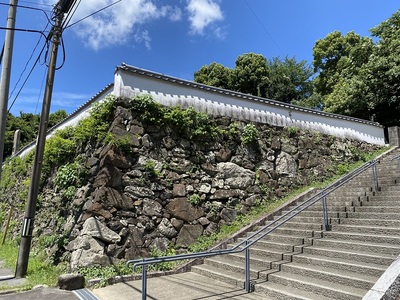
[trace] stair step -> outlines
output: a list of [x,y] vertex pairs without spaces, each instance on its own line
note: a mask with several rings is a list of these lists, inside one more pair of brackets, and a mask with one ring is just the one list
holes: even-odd
[[278,233],[274,231],[264,237],[263,238],[262,240],[270,241],[268,240],[279,242],[285,242],[298,245],[303,244],[310,244],[311,237],[303,237],[295,236],[284,234],[278,234]]
[[348,212],[347,215],[348,218],[355,218],[374,219],[384,219],[399,220],[400,218],[400,214],[396,213],[378,213],[358,212]]
[[400,254],[400,245],[387,244],[377,243],[369,243],[360,241],[348,240],[331,239],[325,238],[320,239],[314,239],[313,246],[321,247],[336,248],[352,250],[359,251],[366,251],[376,253],[381,253],[391,255],[396,255]]
[[[284,242],[277,242],[269,240],[261,239],[255,244],[256,246],[261,248],[277,250],[286,252],[288,251],[292,252],[293,250],[294,244],[287,243],[286,241]],[[240,239],[237,241],[242,241],[245,239]],[[301,244],[303,243],[295,243],[295,245]]]
[[367,234],[389,235],[396,236],[400,236],[400,228],[390,227],[372,226],[368,226],[366,223],[364,226],[358,225],[336,224],[332,224],[332,231],[337,231],[344,232],[342,231],[351,232],[357,232]]
[[[202,264],[204,265],[199,265],[193,266],[191,267],[191,271],[197,274],[199,274],[207,277],[210,278],[236,286],[240,288],[244,288],[244,284],[245,280],[244,276],[241,274],[237,274],[237,273],[225,270],[221,270],[212,266]],[[251,278],[252,280],[257,279],[255,278]]]
[[[269,259],[264,256],[261,256],[254,253],[250,255],[250,267],[255,266],[260,269],[266,270],[271,269],[278,269],[280,264],[287,261],[273,259]],[[246,253],[242,252],[220,256],[222,257],[226,257],[230,260],[238,263],[243,265],[244,267],[245,259],[245,254]]]
[[[242,274],[244,279],[245,269],[245,262],[240,262],[229,259],[229,257],[225,256],[219,256],[215,257],[209,258],[204,261],[204,266],[211,266],[218,269],[222,271],[228,271],[237,274]],[[263,268],[250,263],[250,277],[253,278],[258,278],[258,276],[259,272],[267,270],[267,268]]]
[[349,271],[357,273],[366,275],[379,277],[386,270],[387,266],[383,266],[378,264],[362,262],[340,258],[334,257],[330,257],[301,253],[303,254],[294,255],[292,258],[294,262],[303,264],[307,264],[315,266],[319,266],[343,271]]
[[[364,206],[354,207],[354,211],[357,212],[365,212],[384,213],[395,213],[400,214],[400,208],[398,205],[394,206],[383,206],[373,205],[375,206],[369,205],[371,206]],[[397,204],[400,204],[400,200],[399,203]]]
[[336,270],[331,268],[327,268],[319,266],[309,265],[292,262],[293,263],[288,263],[282,264],[281,269],[286,272],[302,275],[309,277],[316,278],[348,286],[357,287],[368,290],[373,286],[378,278],[375,276],[371,276],[348,271],[344,270]]
[[316,246],[308,246],[303,248],[303,253],[316,255],[321,256],[341,258],[343,259],[363,262],[370,263],[379,264],[389,266],[397,256],[396,255],[392,255],[379,253],[375,253],[363,251],[353,251],[345,249],[332,248]]
[[275,273],[269,275],[268,281],[292,287],[298,289],[303,290],[327,297],[343,299],[360,300],[367,292],[363,289],[358,288],[354,287],[351,287],[332,282],[319,279],[291,273],[283,271]]
[[332,239],[338,239],[342,240],[344,239],[362,241],[366,242],[379,243],[394,244],[399,245],[400,243],[400,237],[396,236],[380,235],[379,234],[373,235],[367,235],[363,233],[351,232],[326,231],[324,233],[323,231],[323,236]]
[[332,298],[316,294],[302,290],[296,289],[295,288],[271,282],[262,282],[264,283],[259,283],[255,285],[255,292],[258,294],[266,295],[267,297],[271,297],[277,300],[332,300]]
[[289,229],[289,228],[294,229],[302,228],[304,230],[314,230],[319,231],[323,230],[322,223],[323,222],[313,223],[307,223],[295,222],[297,221],[294,217],[293,219],[289,221],[282,224],[280,228],[284,228]]
[[340,219],[340,223],[338,224],[347,225],[356,225],[360,226],[365,225],[369,226],[390,227],[400,228],[400,220],[392,220],[372,219],[356,219],[346,218],[344,219]]

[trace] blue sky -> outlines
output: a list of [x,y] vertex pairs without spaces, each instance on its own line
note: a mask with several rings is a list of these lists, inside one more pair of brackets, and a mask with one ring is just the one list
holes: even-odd
[[[278,1],[264,0],[121,0],[116,4],[66,29],[63,34],[65,49],[65,62],[62,68],[56,71],[51,110],[65,109],[69,114],[113,81],[115,67],[123,62],[128,64],[169,75],[191,80],[195,71],[213,62],[220,63],[228,67],[234,67],[236,58],[240,55],[250,52],[259,53],[268,58],[289,56],[312,63],[312,48],[317,40],[336,30],[340,31],[344,34],[350,31],[354,31],[362,36],[370,36],[369,30],[388,18],[400,8],[396,0],[336,0],[332,1],[310,0],[282,0]],[[10,92],[15,91],[10,95],[9,106],[16,99],[10,111],[15,115],[22,112],[40,113],[43,97],[44,81],[47,70],[44,61],[43,55],[17,98],[15,98],[45,42],[39,33],[16,32],[15,39]],[[19,5],[37,8],[45,11],[18,8],[16,27],[23,29],[44,30],[48,22],[45,13],[50,14],[54,0],[20,1]],[[117,1],[118,0],[82,0],[69,24],[81,20],[92,13]],[[8,0],[0,1],[0,26],[5,27],[7,22]],[[58,56],[60,66],[64,55],[61,47]],[[4,40],[5,31],[0,29],[0,40]]]

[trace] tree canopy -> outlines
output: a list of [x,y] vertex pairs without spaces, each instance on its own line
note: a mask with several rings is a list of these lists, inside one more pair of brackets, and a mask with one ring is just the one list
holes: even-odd
[[315,71],[319,72],[315,79],[315,88],[314,93],[321,95],[322,106],[325,111],[348,115],[378,122],[383,125],[388,126],[400,125],[400,10],[371,30],[374,40],[367,37],[361,37],[353,32],[350,32],[344,36],[339,32],[330,33],[322,40],[317,41],[313,50]]
[[339,31],[330,32],[325,38],[317,40],[313,48],[313,57],[312,68],[305,61],[297,62],[295,58],[277,58],[267,59],[262,54],[247,53],[240,56],[236,59],[235,67],[231,69],[215,62],[203,67],[194,74],[194,81],[223,88],[334,113],[347,115],[359,118],[378,122],[385,126],[400,126],[400,10],[371,30],[372,37],[363,37],[352,31],[344,35]]
[[311,77],[313,74],[312,67],[307,65],[306,61],[297,62],[295,58],[289,58],[287,57],[283,60],[276,58],[269,60],[260,54],[250,53],[246,53],[237,58],[235,64],[235,68],[231,69],[215,62],[204,66],[198,71],[194,73],[194,80],[197,82],[239,92],[273,99],[289,103],[293,101],[299,101],[305,99],[311,95],[313,89],[313,85]]
[[[4,149],[4,156],[6,157],[11,155],[13,146],[14,132],[19,129],[21,132],[20,146],[22,147],[27,144],[35,140],[37,136],[40,119],[39,114],[36,114],[20,112],[20,116],[15,116],[10,113],[7,115]],[[49,119],[48,128],[50,128],[58,123],[67,117],[67,113],[63,110],[59,110],[49,115]]]

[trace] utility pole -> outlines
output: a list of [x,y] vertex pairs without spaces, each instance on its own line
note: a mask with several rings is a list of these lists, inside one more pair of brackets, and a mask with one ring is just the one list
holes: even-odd
[[37,201],[39,190],[39,184],[44,152],[48,124],[48,120],[51,102],[54,78],[56,67],[58,47],[60,43],[60,39],[62,34],[62,23],[64,16],[70,9],[75,1],[76,0],[60,0],[56,5],[53,11],[55,20],[50,36],[52,39],[52,47],[48,69],[45,91],[40,120],[39,130],[35,154],[31,179],[31,184],[29,190],[28,197],[21,236],[21,240],[15,277],[20,278],[25,277],[27,273],[28,264],[32,238]]
[[7,26],[7,30],[6,30],[2,64],[1,76],[0,89],[0,180],[1,178],[2,165],[4,154],[4,145],[6,126],[6,122],[8,111],[8,104],[9,90],[11,71],[11,66],[13,49],[14,39],[14,31],[16,19],[16,15],[18,0],[10,0],[10,5],[8,13]]

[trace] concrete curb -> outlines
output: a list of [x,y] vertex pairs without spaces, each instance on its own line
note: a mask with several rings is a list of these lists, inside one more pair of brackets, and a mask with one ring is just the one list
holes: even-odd
[[362,300],[400,300],[400,256],[398,256],[395,261],[391,264],[374,285],[363,298]]

